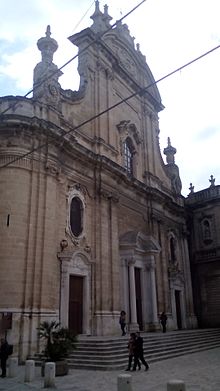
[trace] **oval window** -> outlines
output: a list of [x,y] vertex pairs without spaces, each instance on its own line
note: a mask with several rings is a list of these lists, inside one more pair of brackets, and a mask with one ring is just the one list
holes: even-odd
[[75,197],[71,200],[70,211],[70,224],[71,230],[74,236],[78,237],[82,232],[83,228],[83,224],[82,220],[83,214],[83,204],[79,197]]

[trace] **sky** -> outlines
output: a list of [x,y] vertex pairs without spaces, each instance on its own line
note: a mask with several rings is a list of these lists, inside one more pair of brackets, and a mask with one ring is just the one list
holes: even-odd
[[[157,84],[165,109],[159,113],[160,145],[163,158],[163,150],[167,145],[167,138],[170,137],[171,143],[177,150],[175,161],[179,168],[183,187],[182,192],[183,196],[188,196],[190,183],[194,185],[194,191],[198,191],[210,186],[210,175],[214,176],[216,185],[220,185],[220,165],[219,161],[220,147],[220,48]],[[33,70],[36,64],[41,61],[41,55],[36,45],[38,39],[45,36],[46,26],[51,25],[52,38],[57,40],[59,47],[54,56],[54,63],[60,67],[77,53],[77,48],[73,46],[67,38],[92,24],[90,17],[94,11],[94,0],[0,0],[0,13],[1,17],[0,32],[0,96],[11,95],[24,95],[33,88]],[[122,22],[127,24],[131,35],[135,37],[135,44],[139,43],[141,52],[146,56],[146,60],[156,81],[201,55],[220,45],[219,0],[147,0]],[[106,3],[113,23],[139,4],[142,0],[100,0],[100,8],[102,12]],[[59,80],[63,89],[78,90],[77,59],[61,70],[65,73]]]

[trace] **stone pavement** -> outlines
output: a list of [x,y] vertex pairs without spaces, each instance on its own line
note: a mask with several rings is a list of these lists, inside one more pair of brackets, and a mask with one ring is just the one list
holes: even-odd
[[[55,383],[56,385],[56,391],[60,391],[64,390],[69,391],[117,391],[117,378],[119,374],[132,374],[132,391],[166,391],[168,381],[173,379],[184,380],[186,387],[186,391],[220,391],[220,348],[214,349],[170,359],[150,364],[150,369],[146,372],[143,370],[134,372],[112,371],[70,370],[69,375],[62,377],[56,377]],[[0,378],[0,391],[28,391],[44,389],[44,381],[40,374],[40,368],[36,366],[36,373],[35,380],[31,383],[24,383],[24,367],[20,365],[17,378]],[[47,390],[53,390],[52,388]]]

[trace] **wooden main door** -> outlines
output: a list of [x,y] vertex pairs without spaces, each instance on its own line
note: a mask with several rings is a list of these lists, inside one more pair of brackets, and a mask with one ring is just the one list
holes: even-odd
[[70,275],[69,286],[69,329],[75,333],[76,334],[82,334],[83,332],[83,277]]

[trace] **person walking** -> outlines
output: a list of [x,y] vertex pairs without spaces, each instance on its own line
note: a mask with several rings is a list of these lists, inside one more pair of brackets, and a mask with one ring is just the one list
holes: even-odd
[[126,313],[125,311],[121,311],[119,321],[119,323],[121,327],[122,332],[122,336],[125,336],[126,334],[125,330],[126,324]]
[[139,367],[139,371],[140,369],[140,361],[145,366],[145,370],[146,372],[149,368],[149,366],[148,364],[144,358],[143,342],[143,338],[141,337],[140,332],[136,332],[136,335],[134,349],[134,362],[133,371],[136,371],[137,364]]
[[160,317],[160,321],[162,326],[163,333],[167,332],[166,331],[167,317],[166,313],[164,312],[163,311]]
[[1,337],[0,354],[0,358],[2,374],[1,375],[2,378],[6,377],[6,365],[9,354],[8,355],[9,350],[9,346],[6,339],[2,338]]
[[[130,336],[128,343],[128,349],[129,355],[128,366],[126,370],[126,371],[130,371],[131,369],[132,361],[134,357],[135,349],[136,345],[135,344],[136,340],[136,336],[135,333],[131,333]],[[138,365],[140,371],[141,367],[138,358],[137,361],[136,365]]]

